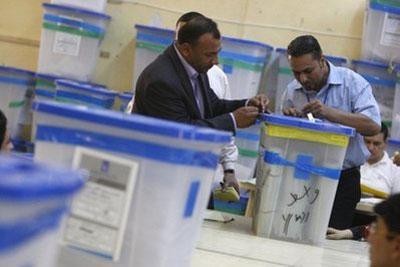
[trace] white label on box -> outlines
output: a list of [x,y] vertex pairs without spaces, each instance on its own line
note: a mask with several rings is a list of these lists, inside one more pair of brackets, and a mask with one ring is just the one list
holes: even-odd
[[72,216],[67,219],[66,226],[66,230],[64,234],[64,240],[70,244],[77,247],[84,248],[91,251],[96,252],[96,254],[101,255],[108,258],[112,258],[114,247],[117,241],[118,237],[118,230],[113,228],[106,227],[96,223],[92,223]]
[[73,34],[56,31],[55,34],[55,38],[53,48],[53,53],[69,55],[70,56],[78,56],[80,47],[81,37],[82,36],[75,35]]
[[131,202],[138,173],[139,164],[137,162],[106,153],[81,147],[77,147],[74,154],[73,167],[77,169],[86,169],[89,173],[89,179],[84,188],[74,200],[72,204],[70,217],[66,221],[63,238],[63,243],[70,245],[113,260],[118,262],[122,248],[123,239],[128,217]]
[[[68,55],[73,56],[78,56],[80,48],[81,36],[73,34],[57,31],[55,33],[55,37],[53,47],[53,52],[55,53]],[[63,18],[72,20],[80,22],[83,22],[83,20],[75,17],[66,16],[62,15],[59,15],[60,18]],[[63,24],[58,22],[57,26],[62,26]]]
[[76,198],[72,207],[72,213],[77,216],[101,223],[108,226],[114,227],[118,227],[121,222],[125,198],[125,193],[124,191],[97,184],[96,182],[88,181],[81,193]]
[[400,47],[400,15],[390,14],[391,13],[386,13],[385,15],[382,34],[381,37],[381,45],[396,47]]

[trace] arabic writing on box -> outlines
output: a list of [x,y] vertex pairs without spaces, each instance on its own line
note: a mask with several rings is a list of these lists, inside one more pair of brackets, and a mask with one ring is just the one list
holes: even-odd
[[[291,223],[304,224],[307,222],[310,216],[310,212],[308,210],[306,213],[305,209],[301,211],[296,211],[296,206],[298,206],[300,202],[303,207],[313,205],[318,198],[320,191],[318,188],[312,188],[312,186],[308,186],[304,185],[302,190],[301,195],[296,193],[290,193],[291,198],[290,203],[287,204],[288,207],[292,207],[293,211],[281,215],[284,223],[283,232],[287,236]],[[306,203],[303,202],[306,201]]]

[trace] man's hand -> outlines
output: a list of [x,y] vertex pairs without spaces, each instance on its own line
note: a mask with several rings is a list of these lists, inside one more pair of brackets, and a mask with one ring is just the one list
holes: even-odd
[[236,110],[232,113],[235,119],[237,127],[240,128],[246,128],[254,124],[255,120],[259,113],[258,108],[253,106],[248,106],[246,107],[242,107]]
[[223,181],[222,190],[224,190],[229,187],[233,187],[238,193],[240,196],[239,185],[239,184],[237,180],[234,172],[227,172],[225,173],[224,174]]
[[304,106],[302,110],[303,114],[312,113],[314,117],[321,118],[325,118],[329,119],[330,115],[331,115],[332,109],[322,103],[318,100],[314,100]]
[[328,228],[326,237],[327,239],[336,240],[347,239],[351,239],[353,238],[353,234],[351,230],[347,229],[343,230],[339,230],[334,228]]
[[400,155],[399,151],[395,151],[397,152],[394,152],[394,154],[392,158],[394,164],[398,166],[400,166]]
[[258,95],[252,98],[248,101],[248,106],[252,106],[257,107],[260,113],[264,113],[267,109],[267,104],[268,106],[269,101],[268,97],[262,94],[260,95]]
[[299,111],[294,108],[287,108],[282,110],[284,115],[288,116],[297,117],[302,117],[303,113]]

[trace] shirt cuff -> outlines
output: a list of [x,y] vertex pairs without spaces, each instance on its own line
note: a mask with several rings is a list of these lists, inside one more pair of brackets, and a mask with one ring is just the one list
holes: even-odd
[[230,117],[231,116],[233,123],[235,132],[236,132],[237,126],[233,113],[229,113]]
[[231,170],[229,169],[235,170],[235,162],[223,162],[225,163],[221,163],[224,171],[227,170]]

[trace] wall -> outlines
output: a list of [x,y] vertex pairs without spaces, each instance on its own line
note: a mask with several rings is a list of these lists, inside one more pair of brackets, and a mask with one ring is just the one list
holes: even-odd
[[[366,2],[365,0],[219,0],[207,0],[203,1],[191,0],[109,0],[107,11],[113,18],[101,48],[102,52],[97,65],[95,81],[99,83],[103,83],[116,90],[122,91],[131,89],[135,43],[134,39],[135,33],[134,24],[150,24],[173,29],[176,20],[182,13],[193,10],[198,11],[214,19],[218,22],[222,34],[236,37],[260,41],[278,47],[286,47],[289,41],[299,34],[311,33],[319,39],[326,54],[356,58],[360,56],[360,43],[362,34],[363,14]],[[0,0],[0,64],[35,70],[39,51],[42,9],[41,3],[49,1],[33,0]]]

